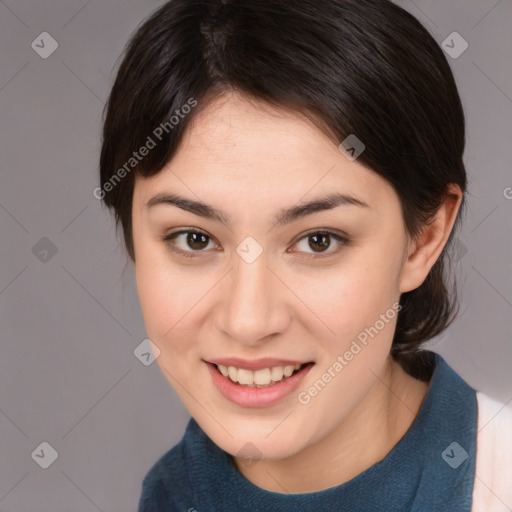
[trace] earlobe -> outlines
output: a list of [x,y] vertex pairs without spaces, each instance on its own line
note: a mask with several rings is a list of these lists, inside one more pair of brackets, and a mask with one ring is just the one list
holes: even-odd
[[411,291],[417,288],[423,283],[432,267],[439,257],[447,242],[454,225],[462,200],[463,195],[459,186],[455,184],[449,184],[440,207],[434,217],[429,223],[424,225],[418,237],[409,244],[407,257],[402,270],[399,289],[401,293]]

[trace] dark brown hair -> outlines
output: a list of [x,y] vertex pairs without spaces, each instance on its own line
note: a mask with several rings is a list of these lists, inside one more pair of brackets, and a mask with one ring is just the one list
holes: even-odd
[[[158,173],[174,154],[189,123],[215,96],[231,91],[306,115],[337,144],[353,133],[366,145],[358,160],[390,182],[400,198],[406,230],[414,238],[436,212],[442,201],[449,183],[456,183],[466,191],[466,175],[463,159],[465,140],[464,114],[454,78],[442,50],[421,23],[405,10],[387,0],[171,0],[154,12],[136,31],[126,48],[106,107],[100,163],[101,186],[94,194],[115,211],[116,225],[122,224],[126,249],[135,262],[132,234],[131,210],[135,173],[146,177]],[[428,378],[419,345],[447,328],[456,313],[455,287],[448,294],[446,269],[448,244],[420,288],[401,294],[401,308],[391,352],[408,372],[420,378]],[[143,147],[150,148],[143,157],[133,153]],[[184,109],[194,101],[196,107]]]

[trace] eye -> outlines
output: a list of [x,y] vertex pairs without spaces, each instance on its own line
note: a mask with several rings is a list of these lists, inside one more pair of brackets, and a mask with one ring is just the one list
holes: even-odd
[[[348,244],[349,242],[348,238],[332,232],[326,231],[316,231],[305,234],[295,245],[299,247],[299,252],[308,252],[307,248],[312,250],[311,254],[317,254],[321,257],[325,255],[330,255],[339,251],[341,247]],[[337,249],[329,251],[328,250],[332,245],[332,239],[336,240]]]
[[163,239],[172,251],[180,254],[186,257],[194,257],[194,252],[204,252],[208,245],[212,240],[210,236],[200,231],[194,230],[183,230],[167,235]]

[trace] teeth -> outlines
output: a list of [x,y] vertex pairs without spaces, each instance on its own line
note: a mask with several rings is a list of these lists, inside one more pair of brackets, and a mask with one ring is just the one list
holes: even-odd
[[[254,372],[244,369],[238,369],[237,374],[237,380],[240,384],[245,385],[254,384],[253,380]],[[231,374],[230,372],[230,376],[231,378]],[[229,368],[228,371],[230,371]]]
[[271,370],[271,379],[276,382],[282,379],[284,374],[283,369],[283,367],[273,367]]
[[231,366],[227,368],[229,377],[232,381],[237,382],[237,368]]
[[254,376],[253,377],[253,383],[259,385],[266,385],[270,384],[272,380],[271,377],[271,370],[268,368],[264,369],[263,369],[253,372]]
[[291,376],[294,370],[294,367],[292,366],[285,366],[284,369],[284,376],[287,377]]
[[297,363],[295,366],[291,365],[287,366],[280,366],[253,371],[245,369],[233,367],[234,366],[217,365],[217,367],[223,376],[228,377],[234,382],[249,387],[262,387],[267,386],[291,376],[295,370],[299,369],[301,365]]

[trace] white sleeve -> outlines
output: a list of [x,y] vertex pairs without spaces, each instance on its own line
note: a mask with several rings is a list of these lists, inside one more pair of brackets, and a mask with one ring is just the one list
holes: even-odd
[[474,482],[472,512],[512,512],[512,401],[507,402],[507,404],[497,401],[485,394],[478,391],[476,393],[478,411],[477,416],[476,459],[475,478]]

